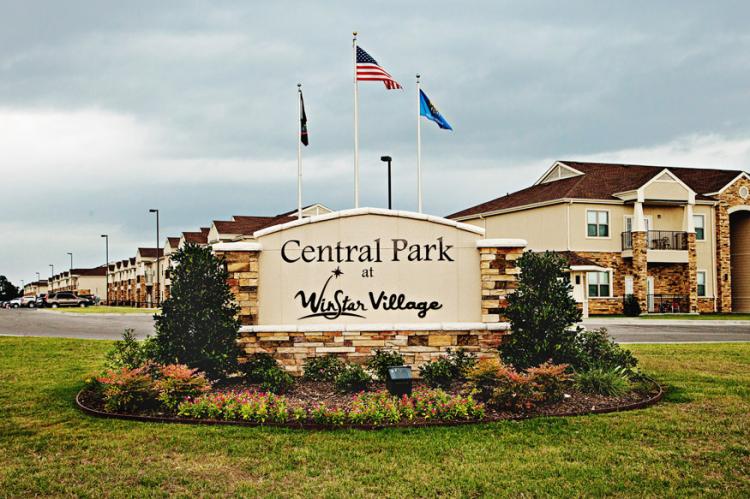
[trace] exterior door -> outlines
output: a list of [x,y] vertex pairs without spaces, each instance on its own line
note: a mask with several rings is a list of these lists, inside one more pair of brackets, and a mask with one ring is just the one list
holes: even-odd
[[586,281],[585,273],[579,272],[571,273],[572,295],[575,301],[582,304],[582,312],[583,318],[588,318],[588,301],[586,295]]
[[649,276],[647,279],[647,304],[648,312],[654,312],[654,278]]

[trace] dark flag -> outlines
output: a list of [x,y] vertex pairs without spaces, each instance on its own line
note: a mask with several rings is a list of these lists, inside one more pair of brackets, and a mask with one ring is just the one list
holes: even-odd
[[301,143],[308,147],[309,143],[307,127],[307,119],[305,110],[304,105],[304,101],[303,96],[301,90],[300,91],[300,139]]

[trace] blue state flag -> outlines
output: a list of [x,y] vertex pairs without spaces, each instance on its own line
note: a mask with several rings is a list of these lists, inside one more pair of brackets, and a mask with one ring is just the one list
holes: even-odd
[[420,115],[425,117],[430,120],[434,121],[441,129],[453,130],[451,126],[440,113],[423,91],[420,88]]

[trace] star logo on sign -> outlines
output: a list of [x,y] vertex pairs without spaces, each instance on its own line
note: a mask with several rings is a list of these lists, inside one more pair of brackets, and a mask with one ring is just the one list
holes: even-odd
[[337,267],[336,269],[332,271],[333,277],[334,275],[336,279],[337,278],[340,276],[344,274],[343,273],[340,268],[341,267]]

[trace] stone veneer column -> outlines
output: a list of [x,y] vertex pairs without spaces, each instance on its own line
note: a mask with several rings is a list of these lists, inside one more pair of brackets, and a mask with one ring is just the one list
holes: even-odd
[[726,201],[721,201],[715,208],[716,218],[715,222],[716,226],[716,250],[717,272],[717,289],[716,291],[718,311],[724,313],[730,313],[732,309],[731,259],[730,248],[730,223],[728,211],[728,205]]
[[696,240],[696,234],[693,232],[687,234],[688,252],[688,273],[689,295],[689,313],[698,313],[697,273],[697,263]]
[[648,275],[647,258],[648,247],[647,238],[647,232],[643,231],[631,232],[632,240],[632,251],[633,255],[632,259],[633,271],[633,292],[640,305],[642,311],[647,314],[647,279]]
[[258,310],[259,261],[260,247],[259,243],[239,243],[220,243],[213,246],[213,250],[217,257],[224,259],[229,276],[228,284],[237,304],[240,308],[239,318],[242,325],[258,325]]
[[521,257],[527,244],[526,240],[514,239],[487,239],[476,242],[480,255],[481,300],[481,320],[485,323],[499,323],[503,318],[503,311],[507,304],[507,296],[517,288],[517,277],[521,270],[516,264],[516,260]]

